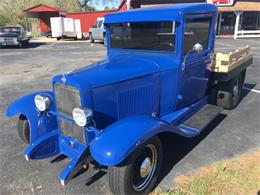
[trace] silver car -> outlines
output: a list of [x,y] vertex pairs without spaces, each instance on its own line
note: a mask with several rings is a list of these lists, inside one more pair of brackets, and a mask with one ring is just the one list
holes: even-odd
[[22,47],[27,44],[28,44],[31,37],[28,35],[22,26],[6,26],[4,27],[0,27],[0,47],[5,46],[15,46]]
[[97,24],[92,26],[90,29],[89,34],[89,36],[91,43],[94,43],[96,40],[101,41],[106,45],[106,35],[104,25],[104,18],[98,18],[97,20]]

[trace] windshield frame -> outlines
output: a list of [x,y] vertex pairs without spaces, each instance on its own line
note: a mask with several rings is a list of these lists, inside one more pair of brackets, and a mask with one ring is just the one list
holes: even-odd
[[[129,21],[124,21],[116,23],[104,23],[105,28],[107,36],[107,47],[109,51],[115,52],[119,52],[144,53],[155,53],[171,55],[177,55],[178,48],[179,43],[178,39],[179,35],[178,28],[180,25],[181,24],[177,21],[171,20],[164,20],[156,21],[158,20],[153,20],[151,21]],[[175,36],[175,49],[169,50],[159,50],[145,49],[141,49],[123,48],[111,47],[111,35],[109,25],[111,25],[121,23],[142,23],[145,22],[172,22],[176,25],[174,26]]]
[[[6,26],[8,27],[0,27],[0,33],[15,33],[20,34],[21,32],[21,28],[19,27],[12,27]],[[15,32],[11,31],[11,30],[11,29],[15,29],[20,30]],[[10,31],[8,32],[3,31],[6,29],[10,29]]]

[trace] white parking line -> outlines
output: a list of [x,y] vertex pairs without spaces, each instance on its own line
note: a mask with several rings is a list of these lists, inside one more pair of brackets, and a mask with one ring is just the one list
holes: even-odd
[[245,87],[244,88],[244,89],[249,91],[254,92],[260,94],[260,91],[258,90],[252,89]]
[[54,43],[48,46],[49,47],[51,47],[59,43],[60,42],[55,42],[57,43]]

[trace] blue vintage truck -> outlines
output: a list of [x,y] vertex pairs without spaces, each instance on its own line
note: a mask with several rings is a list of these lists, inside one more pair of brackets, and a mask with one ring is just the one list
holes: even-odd
[[7,112],[7,116],[19,115],[18,132],[22,140],[29,144],[24,153],[26,160],[43,159],[63,154],[72,159],[59,176],[62,185],[66,185],[83,167],[87,168],[89,164],[95,164],[107,168],[110,188],[114,194],[146,194],[153,190],[156,184],[162,163],[163,151],[160,138],[165,133],[172,133],[191,138],[196,136],[221,112],[222,108],[231,109],[237,106],[240,100],[247,67],[252,63],[253,58],[249,47],[242,48],[228,54],[214,53],[215,32],[214,31],[217,12],[216,6],[209,4],[179,4],[163,7],[138,9],[110,14],[105,17],[105,24],[107,40],[107,59],[69,73],[56,76],[52,80],[53,90],[34,92],[15,101],[9,106]]

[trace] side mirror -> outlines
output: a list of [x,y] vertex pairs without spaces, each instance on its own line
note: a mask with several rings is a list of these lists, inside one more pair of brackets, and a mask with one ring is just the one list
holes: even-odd
[[184,56],[184,60],[182,64],[182,71],[185,69],[187,57],[193,52],[195,51],[195,52],[199,53],[203,51],[204,49],[202,45],[198,43],[196,43],[190,51],[186,53],[185,58]]
[[204,48],[203,47],[201,44],[198,43],[194,45],[192,50],[198,52],[198,53],[202,52]]

